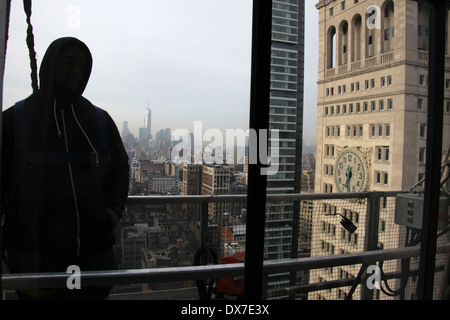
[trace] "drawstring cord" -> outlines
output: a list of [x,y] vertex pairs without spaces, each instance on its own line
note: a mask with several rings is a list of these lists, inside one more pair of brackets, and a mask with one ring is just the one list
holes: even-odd
[[73,104],[71,104],[71,107],[72,113],[74,117],[77,124],[82,132],[86,138],[92,149],[95,155],[96,162],[96,166],[98,166],[99,162],[98,152],[97,152],[95,148],[91,142],[89,138],[83,129],[76,116],[73,106]]
[[60,130],[58,121],[56,113],[56,100],[54,100],[54,107],[53,109],[54,113],[54,117],[57,129],[57,132],[60,139],[62,134],[61,131],[62,130]]
[[[95,155],[96,167],[98,166],[99,162],[99,158],[97,150],[96,150],[85,131],[84,130],[78,120],[74,110],[73,104],[71,104],[71,107],[72,113],[77,124],[80,129],[87,140]],[[54,113],[54,117],[57,129],[57,130],[58,135],[61,139],[62,133],[60,129],[58,119],[56,113],[56,100],[54,100],[54,107],[53,109]]]

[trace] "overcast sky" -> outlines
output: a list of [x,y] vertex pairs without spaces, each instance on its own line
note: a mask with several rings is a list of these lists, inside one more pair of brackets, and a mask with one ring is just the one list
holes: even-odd
[[[203,121],[203,131],[210,128],[227,129],[248,129],[249,112],[252,0],[246,0],[85,0],[33,0],[32,17],[38,68],[48,46],[54,39],[65,36],[74,36],[85,42],[92,52],[94,62],[91,77],[84,95],[91,102],[109,112],[121,131],[123,121],[128,121],[131,131],[137,136],[139,127],[143,127],[144,114],[148,105],[152,112],[152,134],[162,128],[178,129],[185,128],[192,132],[194,121]],[[7,108],[31,94],[30,66],[26,38],[26,18],[21,1],[12,0],[4,82],[3,107]],[[306,0],[305,30],[305,61],[304,136],[308,144],[315,144],[317,89],[318,13],[314,6],[316,1]]]

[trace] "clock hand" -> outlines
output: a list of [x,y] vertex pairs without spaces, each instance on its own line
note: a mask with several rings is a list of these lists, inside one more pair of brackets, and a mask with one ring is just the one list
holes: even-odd
[[347,166],[345,176],[346,174],[346,180],[345,187],[346,187],[348,192],[350,192],[350,182],[352,175],[352,168],[351,166]]

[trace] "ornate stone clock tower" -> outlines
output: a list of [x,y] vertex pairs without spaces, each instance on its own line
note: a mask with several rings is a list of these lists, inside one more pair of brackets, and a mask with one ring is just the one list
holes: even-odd
[[[424,177],[425,169],[427,108],[428,102],[428,45],[427,32],[428,10],[421,1],[405,0],[350,0],[317,0],[316,5],[319,15],[319,55],[315,189],[315,193],[354,193],[370,191],[386,192],[408,190]],[[317,256],[364,251],[367,241],[366,232],[368,224],[368,202],[366,197],[349,199],[345,197],[325,199],[314,202],[311,256]],[[380,201],[378,245],[384,249],[395,248],[404,245],[398,227],[394,222],[395,210],[395,198],[382,196]],[[349,267],[335,268],[311,272],[311,283],[343,279],[347,276],[355,277],[359,270]],[[445,89],[443,149],[448,150],[450,143],[450,85]],[[334,290],[312,293],[311,299],[338,299],[345,295],[345,289]],[[347,216],[357,228],[351,232],[341,227],[338,215]],[[450,53],[450,32],[446,50]],[[446,69],[446,78],[450,79],[450,72]],[[371,18],[376,18],[372,28]]]

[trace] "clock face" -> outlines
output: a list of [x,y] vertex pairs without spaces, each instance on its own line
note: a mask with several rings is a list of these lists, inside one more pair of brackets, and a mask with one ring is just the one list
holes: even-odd
[[366,169],[364,161],[358,153],[350,150],[346,150],[341,153],[338,157],[336,164],[334,173],[335,177],[335,182],[339,192],[361,192],[366,184]]

